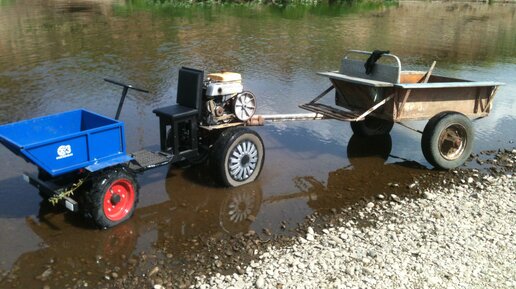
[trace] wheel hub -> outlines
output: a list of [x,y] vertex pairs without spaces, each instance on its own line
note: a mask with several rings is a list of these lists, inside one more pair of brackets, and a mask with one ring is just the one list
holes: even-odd
[[135,191],[133,185],[129,180],[125,179],[117,179],[110,185],[106,192],[104,196],[103,205],[103,210],[106,217],[107,218],[113,221],[117,221],[121,220],[128,215],[134,205],[135,197]]
[[118,194],[114,194],[111,198],[110,200],[112,204],[116,206],[121,200],[121,196]]
[[255,144],[248,140],[246,140],[238,144],[233,150],[230,155],[228,164],[229,170],[230,175],[234,180],[241,181],[245,180],[251,176],[255,169],[257,165],[258,159],[258,151]]
[[452,124],[443,130],[439,138],[439,151],[442,157],[447,160],[454,160],[461,156],[467,144],[466,131],[465,127],[460,124]]
[[250,161],[250,159],[249,155],[244,155],[241,160],[241,165],[243,166],[247,165]]

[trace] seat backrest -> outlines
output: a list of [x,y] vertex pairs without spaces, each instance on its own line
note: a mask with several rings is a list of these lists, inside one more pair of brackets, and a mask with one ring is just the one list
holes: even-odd
[[179,71],[178,83],[177,94],[177,98],[176,103],[194,109],[199,109],[201,105],[202,97],[202,87],[204,76],[204,71],[190,68],[182,67]]
[[352,77],[356,77],[371,80],[393,83],[400,83],[401,63],[398,57],[392,54],[383,54],[381,59],[386,59],[389,64],[376,62],[371,74],[366,74],[366,67],[365,69],[366,58],[371,56],[373,52],[356,50],[349,50],[342,60],[339,73],[347,75]]
[[341,63],[339,73],[347,75],[353,77],[357,77],[366,79],[386,82],[393,83],[399,83],[400,72],[400,68],[395,66],[384,64],[376,63],[372,73],[368,76],[365,72],[365,61],[344,58]]

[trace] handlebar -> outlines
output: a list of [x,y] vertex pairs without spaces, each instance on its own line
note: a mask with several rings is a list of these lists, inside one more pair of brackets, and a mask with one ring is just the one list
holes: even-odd
[[131,89],[145,93],[149,93],[149,91],[144,89],[138,88],[131,85],[125,84],[118,81],[113,80],[105,78],[104,77],[104,81],[123,87],[123,89],[119,104],[117,110],[115,117],[115,120],[118,120],[123,106],[124,101],[129,89]]
[[124,87],[124,88],[127,87],[127,88],[142,92],[147,93],[149,93],[149,91],[144,89],[133,86],[133,85],[121,83],[121,82],[110,79],[104,78],[104,81],[117,85]]

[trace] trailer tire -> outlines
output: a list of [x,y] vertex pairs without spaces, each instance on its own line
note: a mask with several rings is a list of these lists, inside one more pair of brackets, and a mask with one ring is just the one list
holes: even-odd
[[97,226],[104,229],[115,226],[129,219],[134,213],[138,201],[139,193],[139,186],[135,179],[134,175],[125,167],[110,168],[102,171],[92,177],[90,193],[86,192],[85,199],[88,212]]
[[255,131],[241,127],[227,129],[222,132],[214,145],[212,153],[212,162],[214,168],[223,184],[230,187],[237,187],[254,181],[259,175],[263,166],[265,154],[263,142],[261,138]]
[[463,114],[456,112],[446,111],[438,114],[431,118],[425,127],[422,136],[421,145],[423,154],[428,162],[433,166],[440,169],[452,169],[462,165],[467,159],[471,153],[473,145],[474,131],[471,120]]
[[371,136],[384,135],[389,134],[395,122],[391,121],[382,119],[370,116],[368,116],[362,121],[354,121],[349,123],[354,134],[365,137]]

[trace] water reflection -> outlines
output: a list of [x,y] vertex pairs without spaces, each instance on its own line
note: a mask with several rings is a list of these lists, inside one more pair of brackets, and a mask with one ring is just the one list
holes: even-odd
[[[500,89],[491,115],[475,123],[477,137],[475,150],[513,147],[515,118],[516,34],[516,5],[505,4],[403,2],[393,6],[316,6],[312,7],[214,6],[187,8],[143,5],[144,1],[0,1],[0,124],[81,107],[112,117],[120,92],[102,81],[103,77],[111,77],[152,90],[153,94],[129,94],[121,119],[125,121],[128,151],[158,144],[157,121],[151,110],[174,102],[178,66],[187,65],[212,71],[224,68],[242,73],[245,87],[258,96],[258,112],[262,114],[300,112],[296,105],[310,100],[328,85],[313,72],[338,68],[343,53],[349,49],[389,49],[401,57],[404,69],[425,67],[437,59],[436,73],[465,79],[501,81],[508,84]],[[0,268],[13,270],[18,279],[13,283],[0,282],[2,288],[34,288],[43,285],[42,280],[34,280],[52,265],[55,269],[48,279],[57,287],[63,287],[78,276],[97,280],[114,267],[125,268],[131,255],[161,247],[181,252],[184,241],[198,234],[213,236],[270,228],[273,232],[289,234],[279,228],[278,222],[284,220],[293,226],[315,210],[322,212],[392,188],[388,183],[398,183],[400,192],[416,176],[427,171],[413,161],[426,165],[420,150],[420,136],[395,126],[390,138],[365,142],[352,138],[347,124],[333,121],[275,124],[260,129],[267,151],[264,170],[257,183],[235,190],[217,187],[208,167],[159,171],[144,175],[141,201],[134,218],[120,229],[97,231],[80,216],[39,205],[38,194],[18,177],[22,171],[34,169],[2,147],[0,151],[0,231],[9,233],[0,235]],[[425,123],[413,123],[420,130]],[[100,261],[96,255],[107,256]]]

